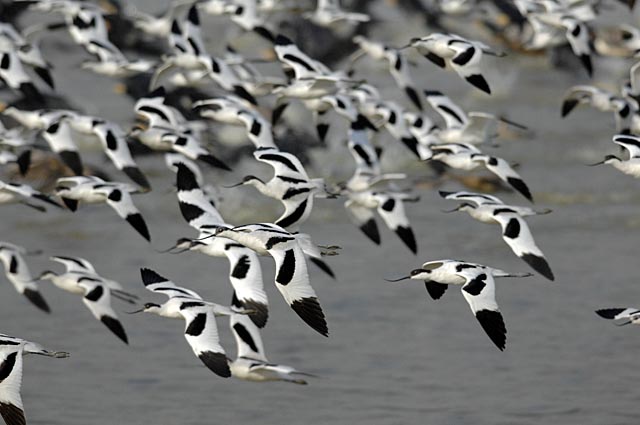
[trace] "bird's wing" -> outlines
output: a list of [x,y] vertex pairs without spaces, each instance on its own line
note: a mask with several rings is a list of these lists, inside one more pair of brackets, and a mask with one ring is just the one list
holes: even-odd
[[515,254],[529,264],[535,270],[550,280],[554,279],[553,274],[542,252],[537,246],[525,220],[518,214],[507,207],[494,209],[493,217],[501,225],[503,238]]
[[375,243],[379,245],[381,241],[377,224],[375,220],[374,212],[370,209],[353,200],[347,200],[345,203],[345,207],[351,220],[356,224],[365,235]]
[[211,200],[206,195],[197,183],[196,176],[186,165],[178,162],[177,183],[177,193],[180,210],[185,220],[194,228],[199,230],[202,225],[221,225],[225,224],[224,220]]
[[447,128],[460,128],[468,125],[469,120],[466,113],[447,96],[439,91],[425,90],[425,96],[427,101],[445,121]]
[[450,192],[440,191],[439,193],[444,199],[453,200],[462,200],[472,202],[478,206],[486,204],[504,204],[499,198],[491,195],[471,192],[462,191],[454,192]]
[[469,119],[469,123],[464,132],[477,136],[479,143],[487,143],[497,136],[498,132],[498,120],[494,115],[482,112],[470,112],[468,115]]
[[304,180],[308,180],[309,178],[301,162],[295,155],[281,151],[276,148],[269,148],[265,149],[257,149],[254,153],[255,158],[260,161],[268,164],[273,167],[275,176],[282,176]]
[[448,46],[456,52],[453,57],[449,62],[452,68],[458,75],[477,88],[488,94],[492,94],[490,88],[482,73],[480,66],[480,62],[483,54],[482,49],[467,41],[460,41],[454,40]]
[[634,136],[628,135],[615,135],[613,138],[613,142],[623,147],[629,152],[630,158],[640,158],[640,138]]
[[325,336],[329,335],[324,315],[314,290],[310,284],[306,261],[302,250],[295,241],[290,240],[276,245],[268,251],[275,261],[276,267],[276,274],[275,283],[285,300],[300,317],[304,321],[315,330]]
[[66,268],[66,272],[96,273],[94,266],[87,260],[79,257],[61,256],[52,256],[49,258],[53,261],[63,264]]
[[486,168],[502,180],[510,185],[517,191],[530,201],[534,202],[531,193],[527,185],[516,171],[511,167],[507,161],[501,158],[482,154],[477,155],[472,155],[472,159],[475,161],[480,161],[484,163]]
[[111,306],[111,295],[109,289],[100,278],[91,276],[82,276],[77,279],[77,284],[84,289],[84,293],[83,302],[88,308],[96,319],[100,321],[116,335],[120,339],[128,345],[128,339],[125,331],[115,312]]
[[461,291],[478,321],[489,337],[500,350],[504,350],[506,342],[506,328],[495,297],[495,282],[491,273],[485,268],[468,268],[456,273],[465,279],[466,283],[462,286]]
[[124,219],[142,236],[150,242],[150,237],[148,229],[144,220],[141,214],[134,204],[131,195],[127,189],[118,185],[116,186],[108,184],[109,185],[98,185],[99,187],[93,189],[98,193],[103,193],[106,197],[106,201],[116,212],[120,217]]
[[30,186],[25,184],[21,184],[13,182],[5,183],[0,182],[0,189],[9,191],[14,193],[25,198],[32,198],[55,206],[62,209],[62,206],[48,196],[34,189]]
[[266,357],[262,340],[259,329],[247,315],[237,314],[231,314],[229,324],[235,338],[237,346],[237,357],[245,357],[266,362],[268,361]]
[[180,313],[185,320],[185,329],[184,334],[186,339],[196,356],[212,371],[218,375],[226,378],[231,376],[231,372],[228,365],[228,360],[224,349],[220,344],[215,316],[211,307],[202,302],[196,301],[186,301],[181,304],[180,309]]
[[8,425],[24,425],[26,424],[20,392],[21,388],[23,367],[22,350],[23,343],[7,339],[0,337],[0,372],[0,414]]
[[417,246],[415,237],[405,211],[403,200],[408,198],[399,194],[387,193],[377,193],[375,196],[378,202],[377,212],[390,230],[394,231],[413,253],[417,253]]
[[53,123],[41,134],[50,146],[52,150],[58,154],[66,165],[77,175],[82,175],[83,171],[83,168],[78,149],[73,140],[71,128],[65,120],[64,120]]
[[104,123],[93,127],[94,134],[97,136],[101,143],[102,147],[106,154],[111,160],[118,170],[122,171],[130,177],[133,181],[141,186],[146,188],[150,187],[149,183],[138,167],[132,156],[123,131],[118,127],[111,123]]
[[609,308],[605,309],[600,309],[595,312],[601,317],[607,319],[614,320],[618,320],[635,318],[640,317],[640,309],[634,308]]
[[229,274],[229,278],[234,290],[235,298],[240,301],[238,306],[246,309],[255,310],[255,313],[251,314],[250,318],[257,326],[261,328],[265,326],[268,316],[268,300],[264,288],[261,266],[257,254],[253,251],[232,241],[225,242],[224,252],[229,262],[230,267]]
[[409,64],[406,58],[400,50],[390,49],[386,53],[387,59],[389,62],[389,70],[396,83],[407,95],[416,107],[420,110],[422,110],[422,104],[419,92],[415,89],[415,84],[411,76]]
[[593,74],[591,57],[590,38],[587,27],[584,23],[572,18],[566,18],[561,21],[566,31],[566,37],[574,53],[581,61],[590,76]]
[[290,188],[285,194],[281,201],[285,208],[285,210],[275,223],[280,226],[287,229],[297,229],[299,225],[307,220],[312,210],[314,197],[311,188]]
[[140,270],[143,283],[146,289],[161,294],[168,296],[169,298],[178,297],[185,297],[202,300],[201,296],[192,290],[178,286],[174,283],[151,269],[141,268]]

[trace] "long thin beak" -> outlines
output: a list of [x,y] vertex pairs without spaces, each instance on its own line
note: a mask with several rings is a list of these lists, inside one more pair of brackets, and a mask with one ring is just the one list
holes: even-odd
[[588,166],[596,166],[601,165],[605,163],[605,160],[595,163],[591,164],[585,164]]
[[443,213],[449,213],[458,212],[460,210],[460,206],[457,207],[451,210],[442,210]]
[[221,186],[224,188],[232,188],[240,186],[244,184],[244,182],[241,182],[233,185],[227,186]]
[[383,279],[388,282],[397,282],[409,279],[412,277],[410,276],[405,276],[403,277],[402,277],[394,279],[385,279],[387,278]]
[[622,323],[616,323],[616,326],[624,326],[632,323],[632,321],[630,320],[627,321]]
[[164,253],[179,254],[191,250],[189,249],[193,246],[193,242],[192,242],[189,247],[180,249],[181,250],[173,251],[178,247],[177,245],[173,245],[173,246],[167,249],[161,250],[154,250],[159,253]]
[[136,314],[142,312],[144,312],[145,308],[144,307],[141,309],[130,312],[126,312],[124,313],[131,314]]

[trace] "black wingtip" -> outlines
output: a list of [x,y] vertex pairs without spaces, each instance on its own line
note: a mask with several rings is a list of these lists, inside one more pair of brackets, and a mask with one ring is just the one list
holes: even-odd
[[549,265],[544,257],[538,256],[531,254],[524,254],[520,257],[526,262],[536,271],[549,280],[554,281],[554,276]]
[[139,168],[132,166],[127,166],[121,170],[134,182],[146,190],[150,190],[151,186],[148,180],[145,175],[141,172]]
[[143,237],[150,242],[151,240],[149,232],[145,222],[141,214],[139,213],[135,213],[127,216],[126,221]]
[[73,151],[62,151],[58,153],[64,164],[68,166],[72,170],[75,175],[79,176],[83,175],[83,167],[82,162],[80,156],[77,152]]
[[188,12],[188,21],[197,26],[199,26],[200,22],[197,8],[195,4],[190,7],[190,8]]
[[506,346],[506,328],[501,314],[499,311],[485,310],[480,310],[475,313],[477,319],[489,337],[502,352]]
[[[258,328],[264,328],[268,320],[268,307],[266,304],[249,299],[238,301],[239,306],[247,310],[253,310],[253,313],[247,315]],[[234,295],[235,298],[235,292]]]
[[312,297],[292,301],[291,307],[303,321],[323,336],[328,337],[329,333],[325,317],[317,298]]
[[61,197],[61,199],[64,204],[70,211],[74,212],[77,210],[79,201],[72,199],[64,197]]
[[40,102],[44,101],[44,98],[40,92],[33,83],[29,82],[25,82],[20,85],[19,90],[21,91],[24,97],[31,101],[35,100]]
[[456,193],[454,192],[444,191],[440,190],[439,192],[438,190],[439,195],[443,198],[445,198],[450,195]]
[[403,137],[402,136],[401,141],[413,154],[419,158],[420,158],[420,156],[418,148],[419,143],[415,137],[413,136],[409,136],[411,137]]
[[0,414],[3,418],[7,425],[26,425],[26,420],[24,415],[24,411],[20,408],[12,404],[8,403],[0,402]]
[[467,82],[471,84],[475,87],[488,94],[491,94],[491,90],[487,82],[483,76],[479,74],[474,74],[465,78]]
[[619,314],[625,310],[625,308],[609,308],[607,309],[600,309],[595,311],[596,314],[603,318],[612,320]]
[[423,108],[422,103],[418,94],[416,90],[411,87],[405,87],[405,92],[410,99],[417,108],[421,111],[423,111]]
[[285,46],[294,44],[291,39],[281,34],[278,34],[275,38],[274,44],[278,46]]
[[417,254],[417,245],[415,237],[411,227],[399,226],[395,231],[395,232],[409,249],[415,254]]
[[309,257],[309,260],[324,272],[332,278],[335,279],[335,274],[328,264],[324,261],[322,259],[313,257]]
[[247,91],[244,87],[237,85],[233,87],[233,92],[239,97],[247,101],[252,104],[257,106],[258,105],[257,101],[254,96]]
[[100,321],[108,328],[121,340],[126,344],[128,344],[128,339],[125,331],[121,323],[116,319],[109,316],[101,316]]
[[23,295],[33,304],[41,310],[47,313],[50,313],[50,309],[46,301],[42,296],[37,290],[25,289]]
[[176,185],[178,191],[188,191],[200,188],[197,181],[196,177],[192,170],[188,168],[185,164],[181,163],[177,163],[176,166],[178,170],[176,177]]
[[218,353],[210,351],[199,353],[198,358],[212,371],[219,376],[226,378],[231,377],[231,371],[229,367],[228,362],[226,355],[222,353]]
[[159,86],[161,87],[158,87],[154,90],[146,95],[145,98],[149,98],[164,97],[166,96],[166,91],[164,87],[163,86]]
[[444,294],[448,288],[449,285],[431,281],[425,281],[425,286],[427,291],[433,300],[437,300],[441,298]]
[[581,54],[580,59],[590,78],[593,76],[593,70],[592,61],[590,55],[586,54]]
[[287,103],[281,103],[273,109],[272,113],[272,117],[271,120],[272,126],[275,126],[279,121],[282,116],[282,115],[289,104]]
[[522,179],[513,177],[507,177],[507,181],[512,187],[526,198],[531,202],[534,202],[532,195],[528,187]]
[[578,104],[579,102],[578,100],[570,99],[563,101],[561,113],[562,118],[566,117]]
[[49,69],[41,67],[35,67],[33,68],[35,72],[40,78],[43,81],[53,90],[55,90],[55,87],[53,79],[49,70]]
[[330,127],[328,124],[322,123],[316,125],[316,129],[319,139],[321,142],[325,142],[326,136],[328,132]]
[[168,279],[160,275],[153,270],[146,268],[140,268],[141,279],[142,279],[144,285],[146,286],[157,283],[163,282],[167,282]]
[[381,241],[377,224],[376,225],[375,219],[371,218],[365,223],[359,226],[360,230],[371,240],[376,244],[380,245]]
[[198,156],[198,160],[202,161],[216,168],[218,168],[227,171],[231,171],[231,168],[223,162],[214,156],[210,154],[206,154],[204,155],[200,155]]
[[263,26],[254,26],[253,31],[265,39],[271,42],[271,43],[275,43],[276,38],[270,30]]
[[48,196],[44,194],[38,193],[33,195],[31,195],[35,198],[61,209],[65,208],[64,207]]
[[24,177],[28,172],[31,162],[31,150],[26,150],[18,156],[17,161],[16,160],[19,170],[20,174]]

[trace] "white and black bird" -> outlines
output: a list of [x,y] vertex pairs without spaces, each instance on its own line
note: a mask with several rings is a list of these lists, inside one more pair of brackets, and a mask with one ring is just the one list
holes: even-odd
[[25,425],[26,421],[21,394],[23,367],[23,355],[29,354],[33,354],[56,358],[64,358],[69,357],[69,353],[65,352],[53,351],[48,350],[36,343],[4,334],[0,334],[0,413],[7,425]]
[[429,35],[421,38],[413,38],[407,47],[415,47],[417,51],[433,63],[442,68],[450,67],[462,78],[475,87],[488,94],[491,94],[491,90],[483,74],[481,67],[481,62],[483,55],[502,56],[504,55],[496,52],[482,42],[470,40],[464,38],[453,34],[433,33]]
[[595,311],[600,317],[611,320],[614,320],[618,326],[622,326],[630,324],[640,324],[640,309],[634,308],[609,308],[605,309],[600,309]]
[[466,143],[448,143],[435,145],[430,147],[433,152],[431,159],[438,160],[452,168],[470,171],[480,167],[484,167],[510,186],[530,201],[533,202],[533,197],[527,185],[521,177],[506,160],[502,158],[482,153],[478,148],[473,145]]
[[[231,314],[229,325],[235,337],[237,349],[237,357],[228,363],[233,377],[243,380],[256,382],[281,381],[304,385],[308,383],[302,378],[315,376],[297,370],[289,366],[268,362],[259,329],[247,315]],[[239,308],[244,307],[233,294],[232,306]]]
[[318,26],[330,28],[338,24],[343,23],[357,24],[363,22],[369,22],[371,19],[369,15],[363,13],[349,12],[342,9],[339,0],[318,0],[316,9],[311,12],[304,12],[303,17],[309,20]]
[[625,160],[614,155],[607,155],[604,160],[591,165],[609,164],[618,170],[626,174],[636,178],[640,178],[640,138],[638,137],[624,134],[618,134],[613,137],[613,142],[625,149],[628,153],[629,158]]
[[254,158],[271,166],[274,171],[274,175],[269,181],[265,181],[255,176],[251,175],[244,177],[241,183],[232,186],[246,185],[255,187],[261,194],[280,201],[286,209],[274,223],[290,231],[297,231],[300,225],[307,220],[312,210],[314,197],[319,195],[326,194],[324,179],[320,178],[311,179],[298,158],[293,154],[281,151],[276,148],[261,148],[254,151]]
[[583,104],[591,106],[600,111],[605,112],[613,112],[615,120],[616,128],[616,132],[628,132],[632,113],[632,108],[629,102],[622,97],[597,87],[586,85],[578,85],[570,88],[565,94],[563,100],[561,114],[563,118],[567,116],[578,106]]
[[43,202],[48,205],[52,205],[61,208],[63,207],[49,196],[34,189],[29,185],[12,182],[8,182],[8,183],[0,181],[0,205],[7,204],[12,204],[19,203],[30,207],[42,212],[47,210],[39,204],[31,203],[34,201]]
[[531,274],[509,273],[483,265],[446,259],[426,262],[421,268],[412,270],[409,276],[387,280],[393,282],[409,279],[424,281],[429,295],[436,300],[442,297],[449,285],[462,285],[461,291],[476,318],[493,343],[502,351],[506,345],[506,327],[495,297],[495,277],[527,277]]
[[529,228],[523,217],[550,213],[549,210],[536,211],[528,207],[512,206],[504,204],[501,200],[496,197],[482,194],[467,192],[448,192],[440,191],[439,193],[444,199],[462,201],[458,207],[448,212],[461,211],[467,212],[472,217],[481,222],[491,224],[497,224],[501,226],[503,239],[515,254],[546,278],[553,281],[554,277],[550,267],[541,250],[537,246]]
[[28,254],[24,248],[7,242],[0,242],[0,261],[4,266],[6,278],[12,283],[17,292],[25,296],[31,303],[44,312],[49,313],[50,309],[46,301],[39,290],[37,282],[33,279],[23,255]]
[[43,98],[42,95],[33,82],[31,78],[26,72],[16,52],[12,51],[0,51],[0,83],[14,90],[21,92],[26,98],[38,100]]
[[[230,315],[234,314],[234,309],[210,302],[204,301],[200,295],[193,291],[179,286],[152,270],[145,268],[140,269],[143,284],[149,291],[168,296],[169,300],[162,304],[152,303],[146,303],[142,309],[132,313],[143,312],[152,313],[164,317],[179,319],[183,319],[185,323],[184,335],[195,355],[213,372],[219,376],[227,378],[231,376],[227,357],[224,348],[220,345],[217,325],[215,317],[222,315]],[[239,309],[237,313],[243,313]]]
[[504,123],[521,130],[528,130],[525,126],[502,117],[487,113],[474,111],[467,113],[450,99],[450,98],[439,91],[429,90],[424,91],[426,100],[432,107],[445,121],[445,128],[432,128],[431,133],[443,143],[463,143],[476,144],[487,143],[491,141],[497,136],[498,126],[500,122]]
[[74,140],[70,124],[65,120],[59,120],[50,125],[41,133],[43,137],[49,145],[52,151],[59,155],[64,164],[72,170],[75,175],[80,176],[83,174],[83,164]]
[[264,327],[268,318],[268,302],[264,287],[261,266],[256,253],[243,245],[221,238],[206,238],[216,226],[226,226],[225,222],[212,201],[203,191],[196,180],[196,176],[184,163],[177,163],[177,186],[180,211],[188,224],[200,232],[200,236],[196,239],[182,238],[169,250],[178,249],[195,251],[214,257],[226,257],[229,263],[229,279],[239,302],[246,308],[254,311],[250,319],[260,327]]
[[[125,330],[111,304],[111,300],[112,296],[126,302],[130,303],[134,303],[134,296],[118,289],[112,290],[110,287],[113,281],[105,279],[93,272],[86,270],[74,270],[67,267],[67,271],[59,274],[51,270],[47,270],[41,273],[37,280],[49,280],[58,288],[74,294],[82,296],[82,301],[96,319],[101,322],[122,341],[128,345],[128,338]],[[63,262],[57,260],[55,256],[50,258],[54,261]]]
[[150,241],[150,235],[145,222],[141,214],[134,204],[131,195],[133,193],[139,193],[140,190],[127,183],[111,182],[107,182],[95,176],[78,176],[58,179],[56,185],[56,193],[67,207],[72,211],[76,211],[80,202],[88,204],[96,204],[105,203],[112,207],[120,217],[124,219],[142,236],[148,241]]
[[215,237],[228,238],[248,247],[261,255],[269,255],[274,259],[276,268],[275,277],[275,284],[287,303],[303,321],[323,336],[328,336],[328,329],[324,314],[314,290],[310,284],[306,261],[303,250],[295,235],[288,232],[281,227],[268,223],[260,223],[238,226],[233,228],[220,226],[215,229]]

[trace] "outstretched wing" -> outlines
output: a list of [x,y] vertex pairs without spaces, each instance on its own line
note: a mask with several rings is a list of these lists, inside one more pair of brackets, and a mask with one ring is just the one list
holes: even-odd
[[[237,357],[242,357],[260,360],[266,362],[268,361],[266,357],[262,340],[259,329],[253,322],[249,316],[240,314],[231,314],[229,325],[235,337],[237,348]],[[232,304],[236,304],[237,298],[234,293]],[[236,305],[236,307],[241,307],[241,305]]]
[[505,349],[506,341],[506,329],[504,321],[495,298],[495,282],[491,273],[487,270],[483,268],[472,268],[463,270],[457,274],[466,279],[466,283],[462,286],[461,291],[476,318],[489,337],[501,351]]
[[181,213],[190,226],[198,230],[204,225],[225,225],[224,220],[213,203],[206,195],[200,187],[194,172],[184,164],[178,162],[177,167],[177,194]]
[[235,297],[238,301],[239,307],[255,311],[250,316],[251,321],[261,328],[265,326],[268,318],[268,300],[264,288],[261,267],[257,254],[253,251],[239,244],[229,241],[224,245],[224,252],[229,262],[230,267],[229,278],[234,290]]
[[465,127],[469,121],[466,113],[446,95],[439,91],[429,90],[425,90],[425,95],[428,102],[445,121],[447,128],[458,128]]
[[295,155],[281,151],[276,148],[264,148],[255,150],[254,157],[258,160],[268,164],[273,167],[275,176],[282,176],[284,177],[307,181],[309,178],[301,162]]
[[228,361],[225,351],[220,344],[219,339],[216,321],[212,308],[201,302],[187,302],[182,303],[180,307],[180,314],[185,318],[185,330],[184,334],[186,339],[196,356],[212,371],[218,375],[226,378],[231,376],[231,372],[229,368]]
[[178,286],[174,283],[151,269],[141,268],[140,270],[143,283],[146,289],[161,294],[168,296],[169,298],[178,297],[187,297],[202,300],[201,296],[192,290]]
[[106,195],[106,201],[116,212],[120,217],[124,219],[142,236],[148,241],[150,241],[150,235],[145,222],[141,214],[134,204],[130,193],[125,188],[111,185],[98,185],[100,186],[94,189],[97,193],[102,193]]
[[26,424],[20,392],[21,387],[23,363],[22,354],[22,343],[14,340],[0,338],[0,414],[8,425],[24,425]]
[[111,297],[109,288],[105,285],[101,279],[88,276],[84,276],[77,279],[78,286],[84,289],[83,303],[87,306],[95,318],[102,322],[108,328],[120,339],[126,344],[128,344],[128,339],[125,331],[115,312],[111,306]]
[[405,211],[403,200],[406,199],[406,195],[390,193],[378,193],[374,195],[378,201],[378,205],[377,209],[378,213],[389,229],[395,232],[405,244],[414,254],[418,252],[415,237]]
[[613,142],[626,149],[629,153],[630,159],[635,158],[640,158],[640,138],[634,136],[628,135],[615,135],[613,138]]

